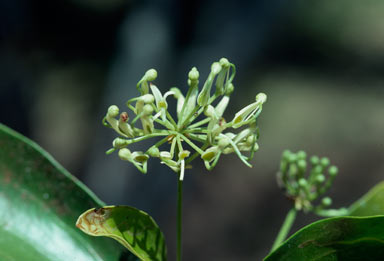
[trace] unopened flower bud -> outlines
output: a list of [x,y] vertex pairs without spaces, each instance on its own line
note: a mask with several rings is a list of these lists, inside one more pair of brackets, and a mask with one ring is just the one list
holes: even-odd
[[225,68],[230,66],[230,64],[228,60],[229,59],[227,59],[223,57],[224,58],[221,58],[219,62],[221,66]]
[[229,83],[226,89],[225,94],[225,95],[230,96],[234,90],[234,85],[231,83]]
[[330,161],[327,157],[323,157],[322,159],[321,157],[320,163],[323,167],[327,167],[330,163]]
[[323,171],[323,170],[322,166],[318,165],[314,168],[313,167],[313,172],[317,174],[321,174]]
[[305,151],[301,151],[303,150],[299,151],[298,150],[297,155],[298,159],[306,160],[304,159],[306,159],[306,155]]
[[154,69],[150,69],[145,73],[145,77],[144,75],[146,81],[154,81],[157,77],[157,71]]
[[310,160],[312,165],[315,165],[319,164],[320,161],[319,157],[315,156],[312,156]]
[[230,143],[229,138],[224,137],[220,137],[218,142],[218,146],[220,149],[221,150],[225,149]]
[[118,155],[120,158],[120,159],[128,161],[132,161],[132,155],[129,149],[125,148],[123,148],[119,150]]
[[148,116],[152,114],[153,112],[153,108],[150,104],[146,104],[143,108],[143,114],[146,116]]
[[291,153],[289,150],[284,150],[282,154],[282,158],[287,161],[289,160]]
[[115,105],[111,105],[108,109],[107,115],[108,117],[112,117],[113,118],[118,116],[119,114],[119,108]]
[[154,146],[152,147],[150,149],[149,148],[147,152],[150,156],[154,157],[158,157],[160,156],[160,152],[158,148]]
[[308,184],[307,180],[306,180],[302,178],[300,180],[299,178],[298,185],[301,187],[307,187],[308,185]]
[[262,104],[266,102],[267,100],[267,95],[264,93],[260,93],[256,95],[256,102],[258,102]]
[[305,160],[301,159],[299,161],[298,159],[297,165],[300,171],[304,172],[305,171],[307,166],[307,162]]
[[320,174],[316,176],[316,182],[319,183],[319,184],[324,182],[325,180],[325,176],[322,174]]
[[215,62],[214,62],[211,67],[211,70],[212,74],[216,75],[220,72],[222,68],[220,64],[221,63]]
[[292,154],[294,153],[290,154],[289,158],[288,159],[289,162],[292,163],[296,162],[297,158],[296,154]]
[[328,170],[330,176],[336,176],[338,172],[338,168],[335,166],[330,166]]
[[204,113],[204,115],[211,118],[215,118],[216,119],[217,117],[215,112],[215,108],[213,106],[209,105],[205,108]]
[[115,138],[113,141],[113,147],[116,148],[122,148],[128,145],[128,144],[127,140],[120,138]]
[[322,200],[322,205],[324,205],[326,207],[331,205],[332,203],[332,199],[329,197],[324,197]]
[[190,71],[188,75],[189,79],[192,81],[197,81],[199,78],[199,73],[197,69],[195,68],[197,67],[193,67]]
[[142,100],[145,104],[149,104],[154,102],[154,100],[155,100],[153,95],[151,94],[144,94],[146,95],[142,95],[140,98],[140,100]]

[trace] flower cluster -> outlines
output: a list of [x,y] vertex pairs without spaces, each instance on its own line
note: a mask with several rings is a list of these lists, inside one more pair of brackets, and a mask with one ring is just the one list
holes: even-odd
[[[303,210],[306,212],[312,211],[320,215],[325,212],[324,208],[329,207],[333,201],[328,197],[324,197],[317,206],[313,206],[313,202],[325,193],[331,186],[338,172],[337,166],[330,165],[330,161],[327,157],[320,158],[316,156],[311,156],[310,161],[311,169],[307,167],[307,156],[305,152],[301,151],[294,153],[287,150],[283,152],[281,161],[280,170],[278,173],[278,180],[280,184],[285,190],[287,197],[293,199],[297,210]],[[307,169],[309,169],[309,172],[307,175]]]
[[[148,159],[152,157],[159,158],[161,162],[179,174],[180,181],[184,178],[184,170],[192,160],[199,156],[203,159],[207,169],[211,170],[216,164],[222,154],[236,153],[240,160],[250,167],[249,160],[253,158],[254,153],[258,148],[258,130],[256,122],[262,110],[262,106],[266,101],[266,96],[263,92],[256,95],[255,101],[237,112],[231,121],[226,121],[223,116],[224,112],[228,105],[231,95],[234,90],[233,81],[235,74],[235,66],[223,57],[219,62],[214,62],[211,67],[211,71],[201,90],[199,92],[199,72],[195,67],[191,69],[188,75],[189,89],[185,97],[178,88],[173,88],[162,94],[156,85],[152,83],[157,77],[157,72],[153,69],[148,70],[136,86],[141,96],[127,100],[126,106],[132,111],[131,121],[128,112],[119,112],[119,108],[114,105],[110,106],[103,120],[103,124],[114,129],[120,136],[113,141],[113,148],[109,150],[107,154],[117,150],[120,158],[134,164],[141,172],[146,173]],[[145,151],[138,151],[132,152],[127,148],[130,144],[155,137],[163,137]],[[167,97],[174,97],[177,101],[177,121],[168,111]],[[240,128],[240,132],[236,134],[227,130]],[[162,148],[165,143],[171,144],[166,151]],[[249,152],[249,157],[245,156],[241,152]]]

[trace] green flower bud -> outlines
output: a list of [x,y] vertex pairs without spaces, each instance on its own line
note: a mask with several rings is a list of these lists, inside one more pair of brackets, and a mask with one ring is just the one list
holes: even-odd
[[262,108],[260,107],[266,100],[266,95],[263,93],[259,93],[256,97],[256,102],[252,103],[245,107],[235,114],[235,116],[232,121],[233,124],[233,128],[237,128],[242,126],[244,121],[248,120],[256,114]]
[[299,159],[297,163],[297,165],[300,170],[300,171],[304,172],[305,171],[307,166],[307,162],[305,160],[301,159]]
[[118,148],[119,149],[124,147],[128,145],[129,144],[127,140],[120,138],[115,138],[113,141],[113,146],[114,148]]
[[150,104],[146,104],[143,108],[143,115],[147,116],[152,115],[153,112],[153,108]]
[[335,166],[330,166],[328,170],[330,176],[336,176],[338,173],[338,168]]
[[109,117],[114,118],[118,116],[119,114],[119,109],[116,105],[112,105],[108,108],[107,117]]
[[234,85],[231,83],[229,83],[226,89],[225,94],[226,96],[230,96],[234,90]]
[[292,155],[291,153],[288,159],[289,162],[292,163],[296,162],[297,160],[297,155],[292,153]]
[[218,142],[218,146],[220,150],[224,150],[230,143],[229,138],[220,137]]
[[152,157],[158,157],[160,156],[160,152],[158,148],[154,146],[152,146],[152,147],[148,149],[147,153]]
[[118,155],[120,158],[121,159],[127,161],[132,161],[132,155],[129,149],[125,148],[123,148],[119,150]]
[[237,136],[235,134],[231,132],[227,132],[226,134],[225,132],[225,136],[226,136],[231,140],[232,140]]
[[312,165],[315,165],[319,164],[320,161],[319,157],[315,156],[312,156],[310,160]]
[[213,75],[217,75],[221,70],[222,68],[220,64],[221,63],[215,62],[214,62],[211,67],[211,72]]
[[318,165],[317,166],[313,168],[313,172],[317,174],[321,174],[323,171],[323,170],[322,166]]
[[246,144],[250,146],[251,145],[252,145],[256,142],[257,138],[255,135],[252,135],[248,136],[248,137],[246,141]]
[[289,150],[284,150],[282,156],[283,159],[287,161],[289,160],[291,153]]
[[199,73],[196,67],[193,67],[190,71],[188,75],[189,79],[189,80],[193,81],[197,81],[199,78]]
[[145,73],[145,77],[144,75],[146,81],[154,81],[157,77],[157,71],[154,69],[150,69]]
[[324,205],[326,207],[331,205],[332,203],[332,199],[329,197],[324,197],[322,200],[322,205]]
[[305,160],[307,155],[306,155],[305,151],[304,151],[300,150],[302,151],[298,151],[297,155],[298,159],[300,159]]
[[304,178],[300,178],[302,179],[299,179],[298,184],[299,186],[304,188],[308,186],[308,184],[307,180],[304,179]]
[[267,100],[267,95],[264,93],[260,93],[256,95],[256,102],[259,102],[261,104],[265,103]]
[[154,102],[155,100],[154,96],[151,94],[144,94],[146,95],[142,95],[140,98],[145,104],[149,104]]
[[316,176],[316,182],[320,184],[324,182],[325,180],[325,176],[322,174],[320,174]]
[[323,157],[322,159],[321,157],[320,163],[323,167],[327,167],[330,163],[330,161],[327,157]]
[[227,60],[229,59],[227,59],[223,57],[224,58],[221,58],[219,62],[222,67],[225,68],[229,67],[230,65],[229,61]]
[[216,119],[218,118],[215,112],[215,108],[213,106],[210,105],[206,106],[206,107],[204,111],[204,115],[208,117]]

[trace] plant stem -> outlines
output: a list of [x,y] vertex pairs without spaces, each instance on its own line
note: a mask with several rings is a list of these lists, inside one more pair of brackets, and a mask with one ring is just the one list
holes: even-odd
[[286,239],[287,235],[289,232],[296,217],[297,212],[295,208],[292,208],[288,213],[280,230],[277,237],[276,238],[272,247],[271,252],[273,251],[280,246],[282,242]]
[[178,187],[177,206],[177,261],[181,261],[182,255],[182,203],[183,189],[182,184],[183,186],[183,180],[178,179]]

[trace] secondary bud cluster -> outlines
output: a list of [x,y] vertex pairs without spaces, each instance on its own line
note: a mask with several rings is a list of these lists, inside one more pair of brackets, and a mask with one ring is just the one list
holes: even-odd
[[[179,174],[179,178],[183,180],[185,167],[194,159],[199,156],[203,159],[207,169],[211,170],[216,164],[222,154],[235,153],[247,166],[251,166],[249,162],[258,148],[257,140],[258,136],[257,119],[267,98],[264,93],[259,93],[253,102],[237,112],[231,121],[227,121],[223,116],[230,100],[230,96],[234,90],[233,81],[235,74],[235,66],[223,57],[219,62],[214,62],[211,67],[211,71],[201,90],[199,90],[199,72],[194,66],[188,74],[189,89],[185,97],[179,89],[174,87],[163,94],[152,82],[157,78],[157,72],[153,69],[148,70],[138,83],[137,88],[141,95],[127,101],[127,106],[131,112],[119,112],[119,108],[114,105],[110,106],[103,120],[103,124],[114,129],[121,136],[113,141],[113,147],[107,153],[119,150],[119,157],[134,164],[141,172],[146,173],[147,169],[147,162],[150,157],[159,158],[161,162]],[[127,148],[130,144],[154,137],[160,137],[159,141],[145,151],[132,152]],[[168,110],[167,97],[172,97],[177,100],[177,119],[173,118]],[[249,152],[249,156],[245,156],[242,152]],[[240,127],[240,133],[233,132]],[[170,144],[167,148],[163,148],[165,144]]]
[[330,188],[338,172],[337,166],[330,165],[330,161],[327,157],[320,158],[316,156],[311,157],[308,164],[306,152],[301,151],[294,153],[287,150],[283,152],[280,166],[280,170],[278,173],[278,180],[279,182],[285,190],[287,197],[294,199],[296,210],[303,210],[307,212],[312,211],[317,213],[330,206],[332,202],[331,198],[327,197],[323,197],[315,207],[314,201],[321,198],[326,191]]

